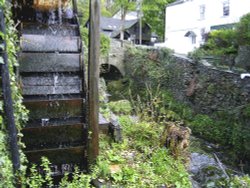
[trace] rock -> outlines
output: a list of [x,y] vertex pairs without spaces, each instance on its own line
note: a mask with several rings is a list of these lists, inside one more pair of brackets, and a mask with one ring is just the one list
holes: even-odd
[[238,50],[238,55],[235,60],[236,64],[236,66],[238,66],[245,69],[245,70],[250,71],[250,46],[240,46]]
[[199,171],[200,171],[204,168],[210,166],[215,166],[217,165],[216,161],[212,158],[211,158],[204,154],[196,153],[191,153],[191,158],[189,170],[191,173],[195,175],[199,173]]

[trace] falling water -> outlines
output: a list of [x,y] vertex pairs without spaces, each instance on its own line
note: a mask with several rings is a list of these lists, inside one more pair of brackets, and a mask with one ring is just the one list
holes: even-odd
[[49,28],[54,36],[55,35],[57,34],[57,29],[53,29],[52,25],[51,27],[50,25]]
[[56,22],[56,15],[54,10],[51,10],[49,13],[49,17],[48,22],[49,26],[51,24],[55,24]]
[[59,0],[58,5],[58,17],[59,25],[63,24],[62,23],[62,5],[61,0]]
[[53,76],[54,81],[53,82],[53,94],[56,94],[56,89],[58,82],[58,75],[56,72]]
[[42,118],[41,121],[42,128],[44,126],[48,126],[49,122],[49,118]]

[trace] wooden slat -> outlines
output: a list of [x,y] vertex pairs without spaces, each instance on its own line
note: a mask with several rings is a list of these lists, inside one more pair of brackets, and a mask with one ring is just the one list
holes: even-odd
[[80,87],[81,83],[81,81],[80,77],[76,75],[58,74],[49,74],[51,75],[26,76],[22,76],[21,78],[21,82],[23,87],[30,86],[69,86],[76,86]]
[[29,111],[29,115],[30,119],[34,119],[53,118],[65,118],[81,116],[83,115],[83,100],[81,99],[72,99],[70,100],[52,100],[38,101],[24,102],[24,104]]
[[56,86],[58,87],[50,86],[24,86],[22,92],[23,95],[39,95],[56,94],[67,94],[69,93],[73,94],[77,94],[81,92],[81,89],[79,85],[75,86]]
[[60,25],[56,24],[52,25],[43,24],[35,23],[23,23],[23,27],[21,31],[24,34],[29,34],[46,35],[63,36],[79,36],[77,25]]
[[62,147],[77,146],[84,144],[86,144],[83,140],[86,135],[86,130],[84,130],[84,125],[82,124],[76,124],[74,125],[52,126],[48,126],[36,128],[25,128],[22,130],[23,136],[24,134],[23,140],[25,143],[27,150],[31,150],[38,149]]
[[21,47],[22,51],[33,52],[79,52],[80,50],[80,38],[78,37],[68,37],[70,36],[60,37],[51,36],[41,35],[22,35],[20,42]]
[[80,94],[61,94],[59,95],[53,94],[49,95],[33,95],[23,96],[23,101],[32,101],[51,100],[55,99],[59,100],[62,99],[66,100],[67,99],[71,99],[82,98],[82,95]]
[[19,70],[21,72],[70,72],[79,71],[80,69],[80,65],[79,63],[80,59],[80,55],[78,54],[68,54],[48,53],[21,53],[19,56],[19,65],[20,63]]
[[[30,120],[26,123],[25,128],[36,128],[44,126],[60,126],[76,124],[81,124],[85,123],[85,118],[83,116],[79,116],[77,117],[67,117],[57,118],[53,118],[47,119],[49,118],[41,119],[42,118],[36,119],[28,119]],[[84,124],[85,127],[84,128],[87,126]]]
[[27,151],[24,152],[26,155],[29,161],[30,161],[34,163],[38,163],[42,160],[39,159],[43,156],[47,157],[50,161],[52,164],[56,164],[75,163],[73,164],[79,163],[83,163],[83,161],[85,157],[85,147],[81,146],[77,146],[79,147],[64,148],[46,149],[43,150]]

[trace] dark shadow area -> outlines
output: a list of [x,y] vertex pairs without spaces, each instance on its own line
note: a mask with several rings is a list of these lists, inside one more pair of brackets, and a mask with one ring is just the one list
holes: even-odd
[[121,73],[115,66],[108,64],[102,64],[101,66],[100,73],[100,77],[103,77],[106,81],[117,80],[121,79],[123,77]]

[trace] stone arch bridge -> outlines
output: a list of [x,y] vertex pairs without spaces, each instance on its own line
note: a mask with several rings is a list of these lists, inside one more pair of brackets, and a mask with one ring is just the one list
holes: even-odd
[[113,79],[117,79],[124,76],[125,75],[124,56],[125,52],[125,48],[121,47],[122,44],[121,41],[117,40],[111,40],[111,48],[108,57],[101,57],[100,64],[101,69],[100,71],[100,75],[106,79],[109,80]]

